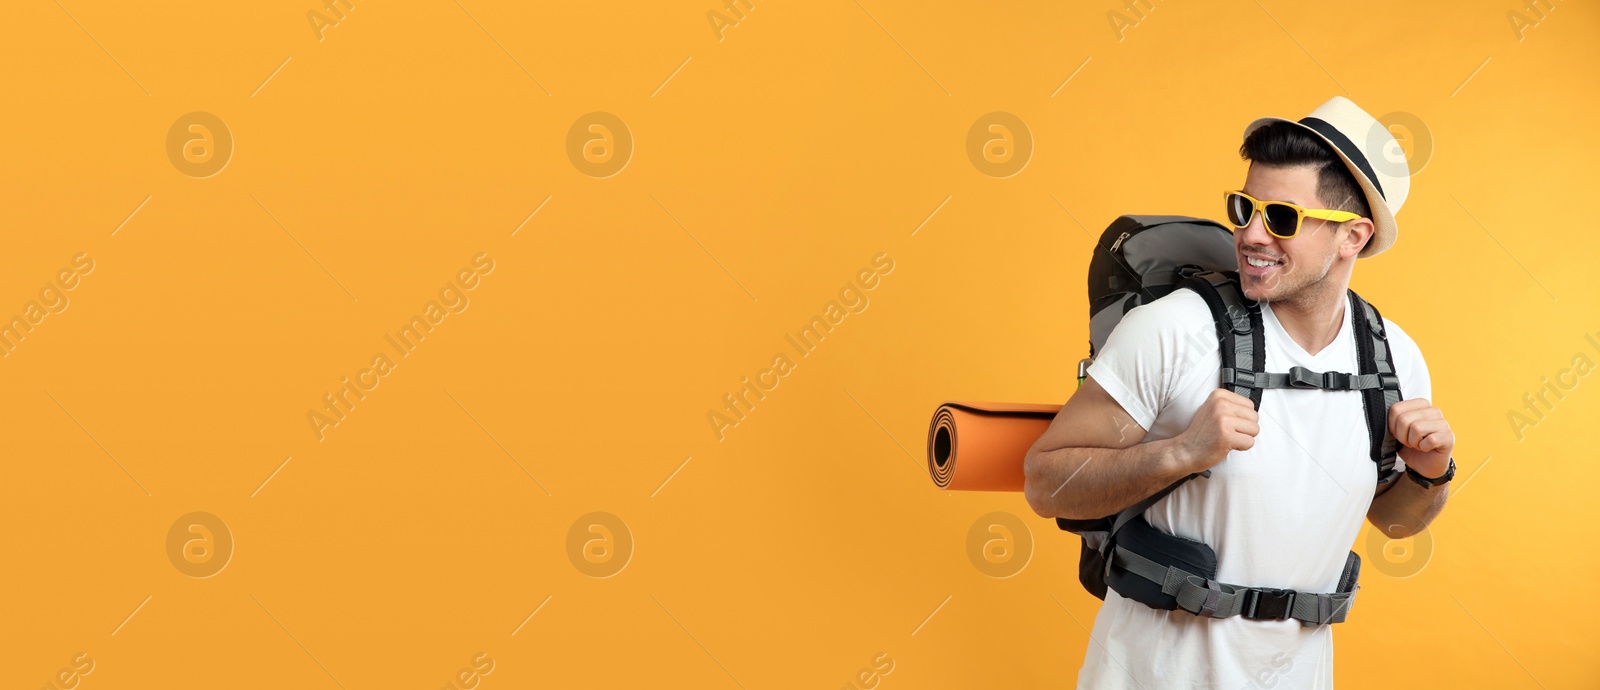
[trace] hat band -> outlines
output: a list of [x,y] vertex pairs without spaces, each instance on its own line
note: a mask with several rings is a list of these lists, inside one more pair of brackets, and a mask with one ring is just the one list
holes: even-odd
[[1312,129],[1327,139],[1367,177],[1380,196],[1386,200],[1386,196],[1375,174],[1366,157],[1354,143],[1340,131],[1324,120],[1313,117],[1307,117],[1299,120],[1299,123]]

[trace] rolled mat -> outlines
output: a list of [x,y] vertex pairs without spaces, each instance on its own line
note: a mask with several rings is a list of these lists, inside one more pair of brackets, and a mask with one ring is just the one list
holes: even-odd
[[1026,452],[1048,427],[1061,406],[1045,404],[948,401],[938,407],[930,424],[927,449],[927,465],[930,476],[939,488],[952,490],[1023,492],[1025,483],[1023,465]]

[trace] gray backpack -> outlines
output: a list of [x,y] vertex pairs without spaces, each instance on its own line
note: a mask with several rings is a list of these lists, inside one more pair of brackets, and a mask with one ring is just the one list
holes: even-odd
[[[1126,312],[1182,288],[1193,290],[1205,299],[1216,327],[1222,361],[1218,385],[1250,399],[1258,411],[1265,388],[1302,388],[1360,391],[1368,427],[1371,459],[1378,465],[1378,485],[1386,485],[1399,475],[1394,466],[1398,447],[1387,426],[1388,407],[1402,399],[1379,312],[1351,290],[1348,294],[1358,352],[1358,373],[1316,372],[1297,366],[1284,373],[1265,372],[1265,345],[1259,304],[1246,299],[1239,287],[1234,239],[1230,230],[1213,221],[1183,216],[1120,216],[1103,232],[1087,271],[1090,312],[1090,358],[1080,361],[1078,372],[1080,386],[1090,363]],[[1157,609],[1182,609],[1197,615],[1221,618],[1237,615],[1254,620],[1299,620],[1304,627],[1343,621],[1353,601],[1361,560],[1351,551],[1335,593],[1312,593],[1217,583],[1215,550],[1205,544],[1160,532],[1142,517],[1145,510],[1190,479],[1211,476],[1208,470],[1185,477],[1117,514],[1093,520],[1056,519],[1060,528],[1082,536],[1079,580],[1088,591],[1103,599],[1107,589]]]

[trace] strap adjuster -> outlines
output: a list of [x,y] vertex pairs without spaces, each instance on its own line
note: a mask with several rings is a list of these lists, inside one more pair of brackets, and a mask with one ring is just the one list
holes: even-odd
[[1240,612],[1243,617],[1253,620],[1288,620],[1291,616],[1296,592],[1288,589],[1253,589],[1245,590],[1245,598]]
[[1323,387],[1323,378],[1318,373],[1303,367],[1296,366],[1289,369],[1288,376],[1288,384],[1294,388],[1309,389],[1319,388]]
[[1346,390],[1351,390],[1352,374],[1334,371],[1324,372],[1317,372],[1300,366],[1290,367],[1285,378],[1287,385],[1294,388],[1307,389]]

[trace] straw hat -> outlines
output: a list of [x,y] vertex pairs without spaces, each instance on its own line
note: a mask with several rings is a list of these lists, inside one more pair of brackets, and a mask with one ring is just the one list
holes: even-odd
[[1383,252],[1393,244],[1397,236],[1397,227],[1394,217],[1408,196],[1410,171],[1402,156],[1397,163],[1387,152],[1402,149],[1388,128],[1348,99],[1341,96],[1335,96],[1312,111],[1308,116],[1297,121],[1274,117],[1259,118],[1250,123],[1244,133],[1246,138],[1258,128],[1273,122],[1289,122],[1297,125],[1330,144],[1364,191],[1375,229],[1373,237],[1358,256],[1364,258]]

